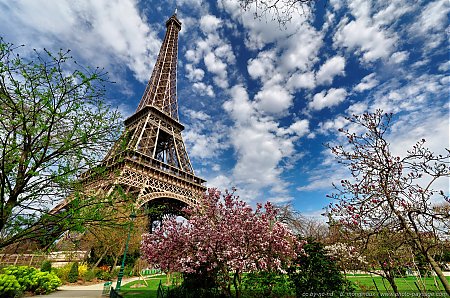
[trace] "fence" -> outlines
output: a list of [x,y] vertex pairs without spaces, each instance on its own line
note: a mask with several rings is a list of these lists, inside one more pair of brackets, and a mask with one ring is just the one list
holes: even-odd
[[48,259],[49,258],[45,255],[40,254],[0,254],[0,267],[5,267],[9,265],[22,265],[33,266],[37,267],[41,266],[42,262]]
[[67,263],[72,262],[78,261],[79,262],[83,260],[86,253],[85,251],[60,251],[58,252],[54,252],[47,254],[0,254],[0,267],[5,267],[9,265],[24,265],[36,267],[40,267],[43,261],[48,260],[52,262],[52,266],[56,267],[60,267]]

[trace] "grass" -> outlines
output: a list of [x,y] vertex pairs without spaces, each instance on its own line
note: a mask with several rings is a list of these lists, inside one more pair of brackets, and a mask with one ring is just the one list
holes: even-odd
[[[396,278],[395,281],[399,292],[408,292],[419,293],[418,286],[422,292],[430,293],[443,292],[443,288],[440,282],[436,276],[436,282],[438,286],[437,288],[435,284],[435,279],[432,277],[427,277],[420,280],[415,277],[407,277],[403,278]],[[360,275],[357,276],[349,275],[348,274],[347,279],[353,282],[357,287],[357,292],[364,292],[375,293],[377,292],[375,284],[380,292],[392,292],[392,288],[387,280],[383,280],[380,276]],[[450,277],[446,278],[450,281]]]
[[[141,280],[134,281],[126,284],[122,286],[120,292],[124,297],[129,298],[157,298],[157,290],[160,282],[165,283],[166,281],[166,275],[159,275],[145,278],[148,286],[145,286],[145,283]],[[142,287],[137,285],[143,285]]]
[[[158,275],[146,279],[148,286],[146,286],[142,280],[134,281],[126,284],[121,287],[121,294],[126,298],[157,298],[157,290],[160,282],[165,283],[166,281],[166,275]],[[347,275],[347,279],[356,285],[356,293],[377,293],[374,283],[374,280],[380,293],[387,293],[385,292],[393,293],[391,288],[387,280],[383,280],[380,276],[373,276],[361,274],[356,275]],[[416,282],[423,292],[423,284],[415,277],[407,277],[403,278],[396,278],[396,283],[399,291],[401,292],[420,293],[415,284]],[[439,281],[436,277],[438,288],[435,286],[435,278],[431,277],[422,278],[428,297],[433,297],[432,293],[443,293],[443,288]],[[143,287],[136,287],[137,284],[144,285]],[[446,278],[450,281],[450,277]]]

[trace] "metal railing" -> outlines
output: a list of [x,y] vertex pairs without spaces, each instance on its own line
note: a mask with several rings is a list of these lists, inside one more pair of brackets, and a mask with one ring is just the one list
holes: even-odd
[[161,279],[157,290],[157,298],[163,298],[167,297],[167,292],[164,288],[162,284]]
[[118,293],[112,286],[111,289],[109,297],[112,298],[123,298],[123,296]]

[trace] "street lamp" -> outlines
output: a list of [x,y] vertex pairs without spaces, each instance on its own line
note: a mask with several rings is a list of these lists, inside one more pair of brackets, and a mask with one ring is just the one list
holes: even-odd
[[116,285],[116,290],[119,291],[121,287],[121,283],[124,272],[124,268],[125,264],[126,256],[129,244],[131,233],[133,226],[134,219],[136,218],[136,213],[135,215],[134,210],[130,215],[131,222],[129,224],[128,236],[127,237],[126,244],[121,265],[118,276],[118,279]]

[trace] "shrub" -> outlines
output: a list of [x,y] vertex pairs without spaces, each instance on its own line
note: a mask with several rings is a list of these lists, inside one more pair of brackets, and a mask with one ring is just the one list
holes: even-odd
[[102,280],[103,280],[107,281],[112,280],[112,275],[111,273],[107,271],[101,271],[103,270],[96,272],[96,277]]
[[30,291],[36,294],[46,294],[56,290],[57,287],[62,284],[61,281],[56,274],[49,272],[42,272],[33,267],[23,266],[9,266],[3,269],[6,276],[15,278],[19,286],[21,291]]
[[78,273],[80,277],[81,275],[81,277],[85,275],[85,274],[88,270],[88,265],[86,263],[82,263],[78,265]]
[[297,266],[292,266],[289,270],[289,275],[295,287],[297,297],[304,296],[313,293],[333,293],[345,294],[353,291],[353,288],[350,282],[346,280],[335,262],[327,255],[323,245],[321,243],[313,241],[309,241],[303,248],[305,252],[297,257]]
[[36,274],[35,275],[38,281],[36,288],[31,290],[36,294],[47,294],[56,290],[58,286],[62,284],[60,279],[53,273],[47,272],[36,272]]
[[65,283],[68,281],[68,275],[73,264],[69,263],[67,265],[66,263],[63,267],[57,268],[53,268],[53,269],[56,274],[61,280],[64,284]]
[[261,271],[259,272],[249,273],[244,276],[242,284],[244,289],[245,297],[292,297],[295,293],[294,286],[288,276],[284,274],[277,272],[267,272]]
[[96,273],[95,270],[91,269],[92,270],[87,270],[82,276],[83,280],[86,281],[91,281],[96,277]]
[[75,262],[73,263],[68,275],[68,282],[73,283],[77,281],[79,276],[78,268],[78,264],[79,263]]
[[51,272],[52,267],[52,263],[49,261],[47,260],[43,262],[40,269],[42,273],[43,272]]
[[38,271],[36,268],[25,266],[8,266],[4,268],[3,267],[3,271],[6,275],[10,275],[15,276],[15,277],[22,288],[23,291],[31,291],[37,286],[38,282],[38,281],[35,275]]
[[0,297],[11,298],[16,297],[20,297],[21,295],[22,288],[21,286],[14,275],[0,274]]

